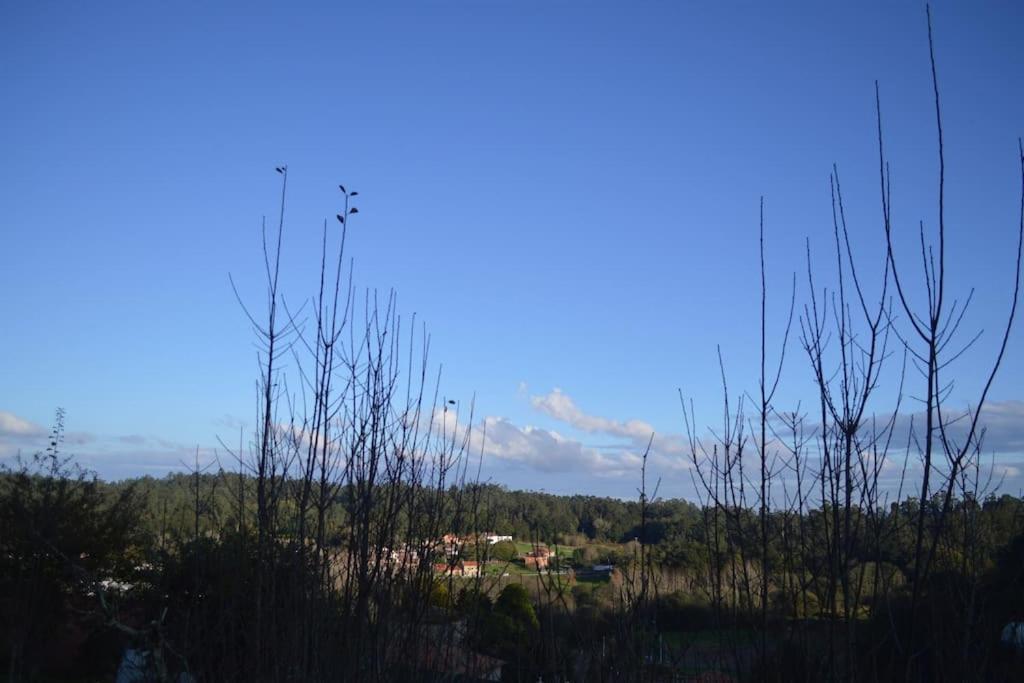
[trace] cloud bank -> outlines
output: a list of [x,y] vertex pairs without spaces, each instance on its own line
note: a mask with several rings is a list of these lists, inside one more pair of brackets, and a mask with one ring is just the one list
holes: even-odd
[[[617,419],[585,412],[569,394],[557,388],[545,394],[529,395],[523,385],[518,391],[538,414],[564,425],[565,429],[520,425],[502,416],[486,416],[471,426],[469,452],[484,455],[485,464],[494,464],[508,472],[518,472],[516,484],[538,489],[547,481],[561,480],[576,490],[620,490],[630,496],[639,480],[643,454],[648,450],[648,483],[662,476],[673,489],[672,496],[692,492],[690,471],[693,467],[687,439],[676,433],[657,434],[651,423],[641,419]],[[157,476],[193,465],[197,446],[137,433],[110,435],[68,431],[65,435],[63,451],[76,455],[82,464],[110,480],[150,473]],[[990,402],[983,407],[981,422],[985,430],[983,464],[991,466],[994,480],[1002,483],[1002,490],[1014,492],[1024,486],[1024,401]],[[49,429],[9,411],[0,411],[0,462],[10,465],[18,454],[27,457],[49,446]],[[912,419],[915,425],[922,424],[922,415],[899,415],[892,449],[883,463],[882,478],[894,482],[902,475],[907,431]],[[434,429],[465,431],[466,425],[458,424],[456,411],[437,411]],[[909,453],[906,475],[912,478],[921,472],[918,454]],[[216,460],[214,448],[199,448],[200,465],[208,465]],[[954,438],[967,427],[961,421],[950,430]],[[757,455],[752,447],[747,448],[751,458]],[[772,443],[769,450],[778,450],[778,443]]]
[[[143,475],[161,476],[169,472],[184,470],[194,465],[198,456],[199,467],[205,467],[215,462],[217,455],[215,449],[184,444],[160,437],[135,434],[112,435],[98,434],[86,431],[66,431],[59,449],[66,455],[73,455],[80,465],[99,474],[104,479],[114,480]],[[0,465],[15,467],[19,456],[27,461],[36,453],[44,452],[50,444],[50,429],[8,411],[0,411]]]

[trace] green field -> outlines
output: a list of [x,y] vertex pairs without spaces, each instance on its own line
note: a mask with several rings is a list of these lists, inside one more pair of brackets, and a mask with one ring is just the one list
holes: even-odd
[[[550,549],[559,557],[571,557],[576,548],[572,546],[544,544]],[[521,555],[531,552],[534,548],[534,544],[527,542],[516,541],[515,544],[517,552]]]

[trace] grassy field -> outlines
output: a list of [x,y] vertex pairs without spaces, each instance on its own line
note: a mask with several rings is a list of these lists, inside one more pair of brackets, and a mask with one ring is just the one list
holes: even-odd
[[[576,548],[573,546],[543,544],[556,553],[557,556],[562,557],[571,557]],[[531,542],[516,541],[515,544],[517,551],[520,555],[533,551],[534,546]]]
[[510,575],[515,575],[536,573],[535,571],[527,569],[521,562],[515,561],[508,562],[492,560],[485,565],[484,572],[484,576],[500,576],[506,573]]

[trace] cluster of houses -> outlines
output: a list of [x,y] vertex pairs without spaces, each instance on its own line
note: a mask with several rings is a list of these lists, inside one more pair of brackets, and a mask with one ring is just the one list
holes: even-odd
[[[513,536],[493,533],[484,533],[474,536],[460,537],[454,534],[445,534],[438,545],[444,549],[444,557],[448,558],[448,562],[438,562],[433,565],[434,573],[440,575],[462,577],[471,577],[480,576],[481,562],[461,559],[462,549],[469,545],[486,543],[489,547],[502,542],[513,542]],[[555,553],[543,543],[535,543],[530,551],[520,557],[527,568],[539,571],[547,570]]]
[[476,577],[480,575],[480,563],[477,561],[463,560],[455,560],[448,563],[436,563],[432,566],[434,575],[460,577]]
[[[429,562],[433,573],[438,576],[459,577],[476,577],[481,575],[483,562],[467,559],[465,549],[484,545],[492,546],[502,542],[513,542],[513,536],[491,533],[463,536],[449,533],[436,540],[424,543],[419,546],[409,545],[399,548],[382,548],[381,561],[389,567],[392,572],[415,571],[422,562]],[[544,544],[534,543],[531,550],[519,556],[526,568],[538,571],[548,570],[556,554]]]
[[492,546],[501,542],[512,542],[514,538],[510,535],[501,535],[489,532],[479,534],[460,536],[456,534],[452,533],[445,534],[437,544],[450,549],[457,549],[463,546],[477,544],[486,544]]
[[[474,577],[479,576],[481,571],[480,562],[452,557],[448,563],[437,563],[433,565],[434,573],[438,575],[460,577]],[[538,571],[547,570],[554,555],[553,551],[543,544],[535,544],[532,550],[526,553],[521,557],[526,567]]]

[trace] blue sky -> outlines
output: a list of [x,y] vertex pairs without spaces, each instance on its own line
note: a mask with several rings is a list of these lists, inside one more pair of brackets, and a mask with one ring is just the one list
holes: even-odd
[[[624,453],[636,451],[630,419],[670,437],[683,431],[676,389],[695,399],[701,424],[717,420],[720,398],[715,345],[721,345],[732,389],[755,389],[758,328],[757,216],[759,196],[766,201],[771,325],[782,329],[794,270],[804,299],[805,238],[823,283],[831,273],[829,171],[839,165],[856,251],[869,275],[882,263],[873,81],[880,81],[898,227],[910,254],[919,219],[934,227],[937,165],[924,7],[917,3],[755,3],[439,2],[297,5],[248,3],[37,3],[5,4],[0,11],[0,149],[0,322],[0,455],[36,449],[57,405],[66,408],[72,447],[107,476],[166,471],[197,446],[209,454],[219,436],[235,442],[238,422],[252,422],[256,365],[251,335],[227,280],[230,272],[249,301],[261,295],[258,221],[276,212],[281,162],[291,170],[284,277],[292,300],[313,293],[320,221],[338,211],[337,182],[361,192],[350,244],[359,286],[398,290],[400,309],[428,323],[433,361],[444,364],[444,394],[469,402],[524,444],[518,455],[490,458],[489,475],[510,486],[631,496],[637,479]],[[950,286],[962,295],[976,287],[969,326],[987,331],[973,353],[956,365],[958,401],[970,401],[998,340],[999,321],[1008,307],[1021,188],[1015,141],[1024,131],[1023,7],[1015,2],[941,3],[933,8],[947,153]],[[1019,489],[1024,411],[1024,335],[1017,331],[992,394],[1006,431],[998,459]],[[807,363],[792,345],[778,398],[782,406],[810,400]],[[559,468],[534,437],[552,434],[593,456]],[[689,475],[661,462],[668,495],[687,495]]]

